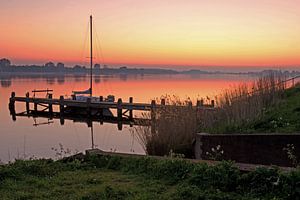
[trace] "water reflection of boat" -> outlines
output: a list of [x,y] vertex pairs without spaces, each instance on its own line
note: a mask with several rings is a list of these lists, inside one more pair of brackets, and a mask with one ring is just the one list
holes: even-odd
[[[82,91],[73,91],[71,97],[72,100],[80,102],[92,102],[90,103],[97,102],[114,102],[116,98],[112,95],[108,95],[107,98],[93,96],[93,43],[92,14],[90,17],[90,88],[86,90]],[[68,106],[64,109],[66,113],[79,115],[81,114],[85,115],[86,113],[86,109],[78,107],[72,106]],[[113,115],[109,108],[103,108],[100,113],[99,110],[91,110],[89,115],[102,117],[103,116],[108,116],[113,117]]]

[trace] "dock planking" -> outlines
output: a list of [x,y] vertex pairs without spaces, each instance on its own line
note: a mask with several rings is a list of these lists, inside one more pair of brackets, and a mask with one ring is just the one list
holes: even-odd
[[[123,102],[121,98],[116,102],[101,101],[104,98],[101,96],[99,97],[100,101],[88,101],[89,99],[86,101],[75,100],[71,99],[66,99],[62,96],[59,98],[52,98],[52,94],[48,94],[46,98],[39,98],[34,96],[30,98],[27,92],[25,97],[19,97],[15,96],[15,92],[12,92],[10,100],[10,104],[13,106],[16,102],[20,102],[31,103],[39,105],[51,105],[66,106],[82,108],[103,109],[103,108],[112,109],[118,109],[118,110],[122,109],[127,110],[150,111],[153,109],[158,109],[162,107],[167,107],[173,105],[166,105],[165,99],[161,99],[161,104],[157,104],[154,100],[150,103],[133,103],[133,97],[129,97],[129,102]],[[201,101],[197,101],[195,108],[214,108],[214,102],[212,99],[212,103],[208,105],[203,104],[203,101],[199,100]],[[177,106],[180,107],[185,107],[183,106]],[[46,90],[49,91],[51,90]]]
[[[102,101],[96,102],[90,102],[90,104],[87,104],[87,101],[83,101],[68,99],[63,99],[63,101],[60,100],[62,99],[39,98],[35,98],[17,97],[11,97],[11,100],[15,102],[25,102],[41,104],[46,104],[59,105],[77,107],[85,108],[89,107],[94,108],[106,108],[117,109],[118,107],[118,102],[106,102]],[[122,103],[121,104],[121,108],[124,109],[139,110],[146,111],[150,111],[151,109],[151,104],[141,103],[128,103],[124,102]],[[157,108],[160,105],[156,105]]]
[[[92,121],[100,121],[100,123],[104,119],[110,123],[117,123],[120,127],[120,122],[124,122],[124,124],[135,124],[134,121],[139,122],[144,119],[138,118],[134,118],[133,111],[146,111],[151,113],[151,117],[146,124],[151,124],[150,122],[155,119],[156,116],[154,111],[163,108],[172,107],[175,105],[167,105],[165,99],[161,99],[160,105],[154,99],[149,103],[141,103],[133,102],[133,97],[130,97],[128,102],[124,102],[120,97],[117,101],[112,102],[104,101],[103,96],[99,96],[96,100],[91,101],[88,97],[86,101],[82,100],[75,100],[71,98],[64,98],[64,96],[60,96],[59,98],[53,98],[52,90],[34,90],[32,98],[27,91],[24,97],[20,96],[16,96],[15,92],[12,92],[9,102],[9,106],[10,112],[14,120],[16,120],[16,116],[20,117],[27,116],[40,116],[42,117],[47,116],[51,116],[55,118],[74,120],[77,114],[68,113],[66,108],[70,108],[75,110],[80,109],[84,111],[84,112],[81,118],[92,119]],[[186,105],[181,105],[176,107],[184,107],[188,106],[197,109],[214,109],[214,102],[212,99],[211,104],[204,104],[203,100],[199,100],[194,107],[191,102]],[[15,104],[18,103],[25,103],[26,112],[16,113],[15,108]],[[103,114],[105,109],[116,110],[117,116],[112,116],[109,118]],[[46,98],[37,97],[35,93],[46,93]],[[59,112],[54,112],[54,105],[58,108]],[[33,105],[33,111],[30,109],[32,106],[29,105]]]

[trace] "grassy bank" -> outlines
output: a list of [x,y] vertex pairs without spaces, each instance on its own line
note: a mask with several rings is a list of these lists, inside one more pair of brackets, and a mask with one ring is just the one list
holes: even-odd
[[[193,157],[192,141],[195,139],[195,133],[200,132],[215,134],[252,133],[300,133],[300,94],[300,84],[292,85],[291,79],[287,79],[281,73],[275,73],[268,76],[259,78],[251,83],[238,85],[225,90],[215,97],[216,107],[213,109],[196,108],[189,105],[193,104],[189,98],[183,100],[175,96],[169,95],[162,97],[168,106],[154,111],[155,120],[152,127],[142,126],[135,128],[135,135],[143,146],[148,155],[168,155],[171,151],[177,153],[183,154],[187,157]],[[151,115],[145,115],[145,117],[150,119]]]
[[282,76],[269,75],[271,76],[264,77],[252,83],[253,87],[248,87],[242,84],[234,88],[228,90],[220,94],[217,100],[219,106],[216,112],[212,113],[208,113],[203,116],[203,122],[202,131],[210,133],[221,133],[225,134],[232,133],[274,133],[278,132],[293,133],[300,131],[299,123],[296,119],[300,117],[299,112],[300,106],[299,102],[300,98],[300,87],[299,83],[294,86],[288,87],[289,82],[285,82]]
[[300,198],[300,170],[288,173],[283,173],[276,169],[265,169],[261,168],[249,173],[242,173],[231,164],[225,162],[215,166],[209,166],[205,164],[198,164],[192,163],[179,159],[163,159],[159,160],[147,157],[141,157],[95,156],[90,156],[80,160],[67,161],[69,162],[47,160],[19,161],[9,165],[0,166],[0,199],[159,199],[232,199],[288,199],[295,200]]
[[288,89],[284,91],[282,99],[274,106],[271,106],[265,109],[262,115],[258,116],[257,118],[253,120],[238,126],[232,126],[223,127],[224,130],[220,129],[221,132],[234,133],[294,133],[299,133],[300,131],[300,85]]

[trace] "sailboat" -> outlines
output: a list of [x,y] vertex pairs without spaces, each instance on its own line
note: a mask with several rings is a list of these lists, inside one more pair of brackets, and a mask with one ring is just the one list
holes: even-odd
[[[100,99],[100,97],[94,97],[93,94],[93,30],[92,21],[93,19],[91,14],[90,17],[90,88],[86,90],[82,91],[72,91],[71,99],[75,101],[86,101],[91,98],[91,102],[101,102],[99,101],[113,102],[115,101],[115,97],[112,95],[108,95],[107,98],[103,99]],[[81,114],[83,110],[77,107],[68,106],[66,109],[66,111],[78,114]],[[111,111],[107,108],[103,108],[103,116],[107,116],[112,117],[113,115]],[[92,115],[97,115],[97,110],[92,110]]]

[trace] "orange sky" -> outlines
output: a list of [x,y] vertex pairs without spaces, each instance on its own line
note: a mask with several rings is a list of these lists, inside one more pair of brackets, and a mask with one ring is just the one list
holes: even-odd
[[[71,65],[88,63],[88,40],[86,40],[89,16],[91,12],[95,18],[94,25],[100,39],[105,63],[157,65],[172,66],[189,66],[195,68],[199,66],[236,66],[240,69],[244,66],[283,66],[300,68],[300,0],[254,0],[250,1],[238,0],[153,0],[149,1],[143,0],[66,0],[62,1],[54,0],[28,0],[24,1],[12,0],[0,0],[1,7],[0,18],[0,57],[6,57],[16,64],[33,63],[40,64],[50,60],[55,62],[61,61]],[[98,62],[104,63],[99,53],[94,54]],[[96,44],[93,49],[97,50]]]

